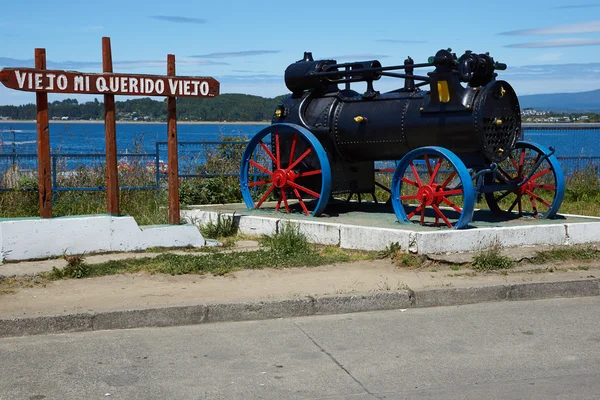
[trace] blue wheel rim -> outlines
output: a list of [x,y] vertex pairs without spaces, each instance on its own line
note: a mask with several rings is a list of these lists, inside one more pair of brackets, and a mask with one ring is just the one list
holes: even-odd
[[406,154],[400,161],[393,176],[392,187],[392,202],[393,208],[399,222],[406,223],[411,223],[406,212],[404,204],[402,203],[401,196],[404,182],[402,180],[407,170],[416,159],[423,156],[443,158],[445,162],[451,165],[456,173],[462,187],[462,191],[463,201],[460,216],[452,226],[458,230],[467,227],[471,220],[473,215],[476,200],[475,191],[469,171],[459,157],[452,152],[444,148],[435,146],[417,148]]
[[255,151],[265,137],[269,135],[273,135],[277,132],[280,135],[290,135],[297,134],[299,138],[303,139],[311,146],[317,157],[321,168],[321,189],[319,193],[319,198],[316,205],[310,214],[314,216],[318,216],[323,213],[329,201],[331,190],[331,171],[328,157],[325,150],[317,138],[308,130],[300,126],[293,124],[274,124],[257,133],[251,140],[247,146],[243,154],[240,169],[240,184],[243,199],[248,209],[253,209],[256,205],[251,193],[249,168],[252,157]]

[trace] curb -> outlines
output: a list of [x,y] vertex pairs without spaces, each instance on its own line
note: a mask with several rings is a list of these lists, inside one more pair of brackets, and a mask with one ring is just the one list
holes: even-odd
[[227,322],[360,312],[370,311],[471,304],[484,302],[509,301],[594,296],[600,296],[600,279],[484,286],[478,287],[422,289],[416,291],[408,290],[348,295],[333,295],[318,297],[307,297],[269,301],[212,304],[144,309],[34,317],[0,319],[0,337],[9,337],[104,330],[176,326],[218,322]]

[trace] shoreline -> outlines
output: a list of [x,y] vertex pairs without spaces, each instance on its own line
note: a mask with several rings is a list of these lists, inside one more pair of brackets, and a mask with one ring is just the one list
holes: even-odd
[[[185,121],[177,121],[177,124],[189,125],[193,124],[200,125],[270,125],[270,121],[262,121],[260,122],[254,121]],[[56,123],[61,124],[104,124],[104,120],[49,120],[50,124]],[[117,124],[162,124],[166,125],[167,121],[116,121]],[[36,120],[0,120],[0,123],[36,123]]]
[[[271,121],[177,121],[177,125],[270,125]],[[593,122],[587,123],[576,122],[568,123],[553,123],[541,122],[539,123],[522,123],[522,127],[553,127],[557,126],[574,127],[589,127],[593,128],[600,127],[600,123]],[[104,124],[104,120],[51,120],[49,124]],[[135,124],[144,125],[142,124],[166,125],[167,121],[116,121],[117,124]],[[0,120],[0,123],[36,123],[36,120],[12,120]]]

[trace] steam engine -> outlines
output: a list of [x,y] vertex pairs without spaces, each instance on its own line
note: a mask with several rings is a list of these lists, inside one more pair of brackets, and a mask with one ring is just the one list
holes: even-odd
[[[386,189],[399,222],[419,221],[422,225],[432,224],[458,228],[465,228],[472,219],[476,200],[484,196],[492,213],[509,218],[516,212],[520,215],[529,214],[537,218],[552,218],[559,209],[564,194],[564,178],[553,149],[526,142],[520,142],[521,116],[517,94],[506,81],[496,80],[498,70],[505,70],[507,65],[495,61],[487,54],[478,54],[468,51],[459,57],[449,49],[439,51],[425,63],[417,64],[409,56],[402,65],[384,66],[377,60],[343,63],[332,60],[314,60],[311,53],[305,53],[302,59],[288,66],[285,72],[285,84],[291,93],[275,110],[271,125],[255,135],[244,153],[240,170],[242,194],[248,208],[264,208],[267,203],[274,203],[275,212],[283,208],[289,213],[295,210],[317,216],[323,212],[334,195],[342,193],[359,194],[371,192],[375,201],[375,186],[384,187],[374,180],[383,160],[395,160],[395,169],[391,187]],[[404,86],[385,93],[377,92],[373,83],[383,77],[404,78]],[[425,75],[414,74],[418,68],[431,68]],[[365,91],[354,91],[357,81],[365,85]]]

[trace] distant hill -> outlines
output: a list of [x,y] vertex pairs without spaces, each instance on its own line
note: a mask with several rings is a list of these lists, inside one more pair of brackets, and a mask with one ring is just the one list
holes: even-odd
[[534,108],[540,110],[546,110],[560,112],[571,112],[575,111],[588,112],[600,112],[600,89],[591,91],[574,93],[539,94],[519,96],[519,101],[522,108]]
[[[243,94],[223,94],[213,98],[181,98],[177,100],[177,118],[181,121],[270,121],[276,107],[284,96],[268,98]],[[118,120],[151,121],[167,121],[167,109],[164,100],[156,100],[149,98],[136,99],[116,102],[116,116]],[[97,100],[81,103],[74,99],[66,99],[62,101],[55,101],[49,104],[49,116],[54,119],[87,120],[102,120],[104,116],[103,104]],[[17,120],[32,120],[36,118],[36,106],[31,104],[16,106],[0,106],[0,116],[6,117]]]
[[[242,94],[223,94],[214,98],[207,99],[197,98],[180,98],[177,102],[177,113],[179,121],[270,121],[274,110],[285,95],[271,98]],[[519,97],[521,108],[529,108],[568,113],[573,112],[600,113],[600,89],[586,92],[527,95]],[[149,98],[139,98],[134,100],[116,101],[117,120],[166,121],[167,117],[167,110],[164,100],[156,100]],[[65,117],[69,119],[88,120],[102,120],[104,116],[103,104],[97,100],[81,103],[74,99],[66,99],[62,101],[55,101],[49,104],[49,114],[52,119],[60,119]],[[31,104],[16,106],[0,106],[0,116],[18,120],[32,120],[36,118],[36,106]]]

